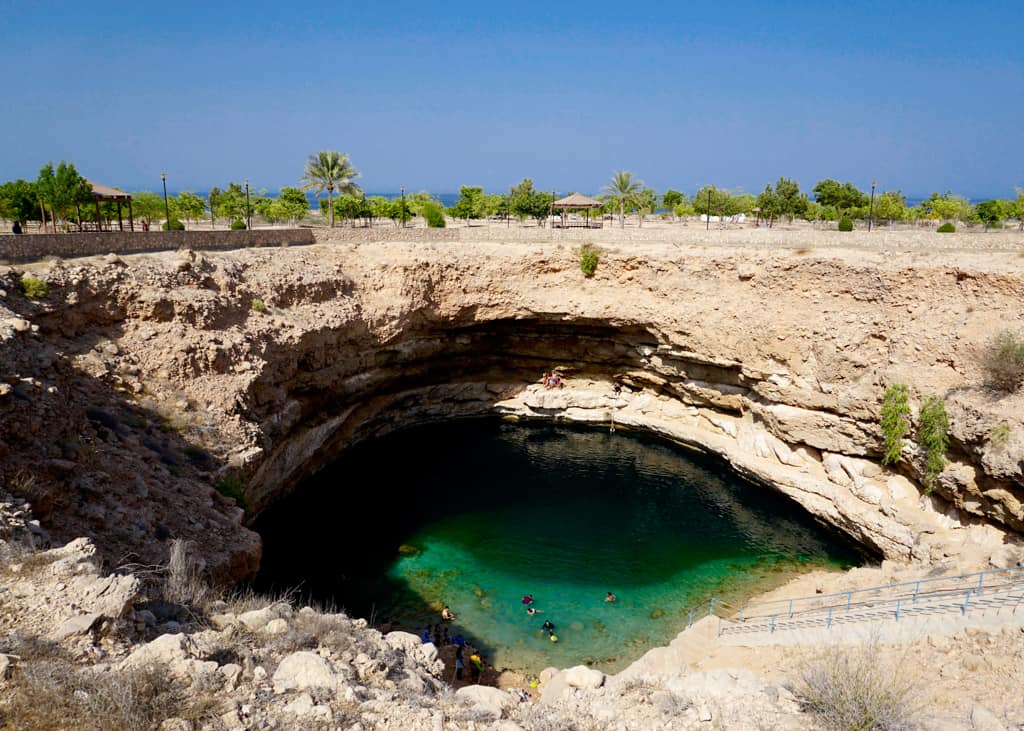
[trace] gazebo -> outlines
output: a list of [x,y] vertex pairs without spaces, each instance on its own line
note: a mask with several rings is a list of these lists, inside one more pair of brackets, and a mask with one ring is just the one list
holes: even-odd
[[[576,227],[591,228],[601,228],[604,224],[599,220],[592,224],[589,215],[590,209],[601,209],[605,205],[601,202],[578,193],[575,193],[566,197],[553,202],[551,207],[553,211],[557,209],[561,214],[561,222],[555,222],[554,226],[562,228]],[[570,210],[581,210],[586,210],[586,218],[585,223],[571,223],[566,221],[566,212]]]
[[87,180],[92,189],[92,194],[95,206],[97,231],[101,225],[100,202],[113,202],[117,204],[119,230],[123,232],[122,203],[127,202],[128,207],[130,231],[134,232],[134,224],[132,208],[132,196],[125,192],[117,190],[108,186]]

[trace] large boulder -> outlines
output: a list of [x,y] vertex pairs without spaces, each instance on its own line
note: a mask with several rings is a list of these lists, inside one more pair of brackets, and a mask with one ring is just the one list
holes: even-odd
[[334,689],[338,684],[338,676],[331,667],[327,660],[310,651],[299,651],[289,655],[282,660],[273,676],[274,692],[281,693],[294,689],[304,690],[314,688],[323,688]]
[[167,665],[187,659],[189,655],[190,644],[188,639],[183,633],[162,635],[154,640],[136,649],[121,663],[124,668],[135,668],[150,665]]
[[602,686],[605,680],[605,675],[601,672],[585,666],[579,665],[566,670],[564,675],[565,681],[570,687],[585,689],[596,689]]

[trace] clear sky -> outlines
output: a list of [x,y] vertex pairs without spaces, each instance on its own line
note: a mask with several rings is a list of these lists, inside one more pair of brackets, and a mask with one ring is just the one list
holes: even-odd
[[296,184],[308,155],[320,148],[348,151],[368,191],[417,190],[452,192],[465,183],[500,191],[528,176],[539,188],[596,193],[616,169],[629,169],[659,191],[671,186],[691,193],[705,182],[755,192],[781,175],[797,179],[805,190],[825,176],[917,196],[949,188],[972,197],[1009,196],[1024,179],[1024,0],[844,2],[592,2],[334,2],[48,2],[0,0],[4,30],[0,48],[0,179],[35,178],[41,165],[66,158],[89,178],[132,190],[160,188],[159,172],[166,170],[170,189],[201,189],[249,178],[257,189]]

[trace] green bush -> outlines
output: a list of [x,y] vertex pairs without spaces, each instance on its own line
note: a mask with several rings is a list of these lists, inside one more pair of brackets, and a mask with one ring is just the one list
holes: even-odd
[[241,219],[234,219],[230,225],[231,230],[245,230],[247,227],[245,222]]
[[217,490],[222,495],[234,499],[237,505],[246,511],[247,508],[244,491],[244,485],[240,477],[234,474],[228,474],[217,483]]
[[844,215],[838,224],[838,230],[842,232],[849,232],[853,231],[853,223],[850,217]]
[[883,401],[881,413],[881,426],[884,438],[884,449],[883,464],[890,465],[898,463],[901,457],[903,439],[909,429],[910,423],[910,412],[908,400],[908,387],[903,384],[892,384],[887,387],[883,397]]
[[994,449],[1001,450],[1005,449],[1011,434],[1011,426],[1006,422],[1001,422],[991,428],[988,437],[988,442]]
[[428,228],[445,228],[446,224],[443,207],[439,204],[433,201],[429,201],[423,205],[422,212],[427,224]]
[[24,295],[29,299],[41,299],[47,295],[48,289],[46,282],[30,275],[24,275],[20,281],[20,288]]
[[1009,331],[1003,331],[995,336],[984,348],[981,355],[981,365],[986,374],[988,384],[996,389],[1012,392],[1019,388],[1024,382],[1024,338]]
[[929,493],[933,488],[935,479],[942,471],[946,465],[945,455],[948,447],[948,437],[949,425],[944,403],[940,397],[934,395],[929,397],[921,407],[919,416],[918,435],[918,441],[925,454],[924,484]]
[[180,220],[174,219],[165,222],[162,227],[162,230],[167,231],[185,231],[185,225]]
[[589,244],[582,244],[578,251],[580,269],[587,278],[594,276],[599,260],[599,249]]
[[950,222],[946,222],[938,227],[937,230],[938,233],[955,233],[956,229],[954,225]]
[[250,304],[251,310],[262,313],[267,311],[267,307],[264,301],[260,299],[253,299]]

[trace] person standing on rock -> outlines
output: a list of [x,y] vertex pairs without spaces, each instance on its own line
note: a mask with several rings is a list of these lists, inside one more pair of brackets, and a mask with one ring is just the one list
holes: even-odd
[[464,660],[462,647],[457,647],[455,655],[455,679],[462,680],[463,676]]
[[473,683],[479,684],[482,672],[485,668],[485,663],[482,657],[479,654],[475,653],[469,657],[471,667],[470,668]]

